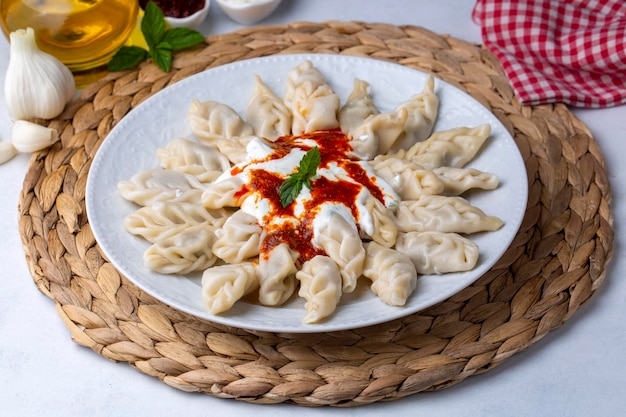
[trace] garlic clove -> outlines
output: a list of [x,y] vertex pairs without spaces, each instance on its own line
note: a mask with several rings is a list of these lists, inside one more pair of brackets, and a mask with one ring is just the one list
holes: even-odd
[[69,69],[56,58],[39,50],[36,43],[34,30],[30,28],[13,31],[10,35],[10,58],[5,80],[5,98],[9,115],[15,120],[36,118],[51,119],[59,115],[63,110],[65,106],[74,96],[76,89],[73,76]]
[[11,142],[7,142],[3,141],[4,142],[0,142],[0,164],[3,164],[8,161],[12,159],[17,153],[18,152]]
[[48,128],[35,123],[23,120],[18,120],[14,122],[11,137],[13,146],[20,152],[34,152],[48,147],[55,143],[59,139],[58,132],[54,129]]

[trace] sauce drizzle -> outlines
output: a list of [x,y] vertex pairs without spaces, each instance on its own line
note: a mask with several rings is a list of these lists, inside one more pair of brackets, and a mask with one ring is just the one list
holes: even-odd
[[[230,170],[231,175],[245,175],[246,181],[238,195],[248,194],[248,198],[253,198],[257,208],[263,201],[263,206],[268,208],[253,213],[264,230],[264,238],[261,244],[260,256],[266,259],[276,246],[285,243],[298,254],[298,262],[302,263],[318,255],[325,255],[324,251],[313,243],[314,237],[314,221],[325,204],[341,205],[348,209],[354,219],[356,227],[360,230],[358,201],[361,193],[366,192],[385,204],[385,193],[379,182],[383,180],[368,172],[363,162],[349,156],[352,149],[349,138],[339,128],[306,133],[302,135],[285,135],[272,142],[267,143],[271,150],[269,154],[263,157],[237,165]],[[304,153],[316,146],[320,152],[321,162],[316,174],[310,180],[312,186],[311,191],[304,187],[298,198],[286,207],[282,207],[279,190],[282,182],[290,175],[269,170],[272,165],[266,163],[284,158],[296,149]],[[292,173],[298,169],[297,163],[293,168]]]

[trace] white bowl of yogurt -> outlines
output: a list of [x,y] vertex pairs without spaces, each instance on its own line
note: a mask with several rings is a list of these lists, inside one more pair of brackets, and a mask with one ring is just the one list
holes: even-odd
[[225,14],[234,21],[241,24],[247,25],[256,23],[262,20],[268,16],[277,8],[281,1],[282,0],[216,0],[216,1]]

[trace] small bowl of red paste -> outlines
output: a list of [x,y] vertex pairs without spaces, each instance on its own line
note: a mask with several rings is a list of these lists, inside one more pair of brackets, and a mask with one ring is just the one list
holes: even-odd
[[[184,27],[196,30],[202,23],[208,14],[210,6],[210,0],[152,0],[162,11],[166,20],[170,27],[175,28],[180,27]],[[144,10],[149,0],[140,0],[140,5]]]

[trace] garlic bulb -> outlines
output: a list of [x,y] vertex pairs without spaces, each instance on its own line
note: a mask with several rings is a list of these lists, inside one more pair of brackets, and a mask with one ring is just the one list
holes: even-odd
[[74,79],[69,69],[56,58],[38,49],[33,28],[15,30],[10,35],[10,59],[5,80],[5,95],[8,113],[14,120],[35,118],[50,119],[59,115],[63,110],[65,106],[73,97],[76,89]]
[[11,138],[13,146],[20,152],[34,152],[45,148],[53,144],[59,139],[58,132],[54,129],[42,126],[38,124],[23,120],[18,120],[14,122]]
[[14,157],[17,153],[17,149],[15,148],[11,142],[6,142],[2,141],[4,142],[0,142],[0,164],[2,164],[8,161]]

